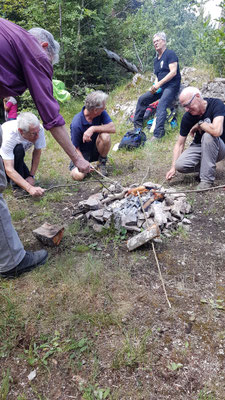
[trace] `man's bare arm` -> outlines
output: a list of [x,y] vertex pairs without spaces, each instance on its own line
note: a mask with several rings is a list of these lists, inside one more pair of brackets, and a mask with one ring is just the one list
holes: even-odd
[[174,147],[173,152],[173,158],[171,168],[167,173],[166,175],[166,179],[168,180],[172,179],[175,174],[176,170],[175,165],[177,160],[183,151],[186,140],[187,137],[184,137],[180,135]]
[[190,134],[193,136],[196,131],[201,131],[206,132],[210,134],[215,137],[219,137],[222,135],[223,131],[224,116],[218,116],[213,119],[212,123],[208,122],[204,122],[199,125],[198,123],[194,125],[190,131]]
[[96,132],[101,133],[105,133],[112,134],[116,132],[115,126],[113,122],[111,122],[107,124],[104,124],[96,126],[92,126],[90,127],[84,132],[83,137],[83,142],[87,142],[91,141],[91,139],[92,135]]
[[12,179],[15,183],[26,191],[32,196],[41,196],[43,195],[45,190],[40,187],[35,187],[32,185],[21,176],[14,168],[14,160],[3,160],[6,173],[10,179]]
[[90,172],[91,168],[90,163],[83,158],[81,158],[71,141],[68,135],[65,125],[62,126],[54,127],[50,129],[51,134],[52,134],[55,139],[64,150],[72,161],[78,168],[81,172],[87,173]]
[[31,165],[30,174],[34,176],[38,168],[40,160],[42,150],[40,149],[34,149],[32,155],[32,160]]
[[159,81],[157,80],[153,86],[149,89],[153,94],[163,85],[168,82],[175,76],[176,76],[177,72],[177,69],[178,63],[176,62],[169,64],[169,67],[170,71],[164,78]]

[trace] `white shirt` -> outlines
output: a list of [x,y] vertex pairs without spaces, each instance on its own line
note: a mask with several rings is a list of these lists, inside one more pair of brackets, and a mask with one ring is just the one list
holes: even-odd
[[14,152],[13,154],[14,149],[17,144],[22,144],[24,148],[24,151],[27,151],[33,144],[35,149],[42,149],[46,147],[46,144],[44,132],[42,125],[40,125],[39,137],[38,138],[35,142],[34,144],[31,142],[23,138],[19,132],[17,128],[17,120],[14,120],[6,122],[1,126],[2,128],[2,133],[3,131],[2,140],[2,145],[0,151],[0,156],[1,156],[3,160],[14,160]]

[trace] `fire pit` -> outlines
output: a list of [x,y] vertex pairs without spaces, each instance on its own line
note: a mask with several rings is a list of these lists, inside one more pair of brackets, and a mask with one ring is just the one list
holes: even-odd
[[191,222],[185,216],[191,212],[191,206],[187,201],[185,193],[176,193],[171,189],[166,189],[159,185],[151,182],[146,182],[141,186],[134,186],[130,188],[126,188],[122,191],[112,184],[108,189],[104,188],[102,192],[92,195],[86,200],[78,203],[78,208],[74,214],[78,218],[85,217],[89,225],[92,225],[94,230],[100,232],[104,227],[108,228],[112,222],[117,230],[124,228],[128,231],[141,232],[154,225],[158,226],[158,232],[169,236],[169,231],[176,229],[181,224],[190,224]]

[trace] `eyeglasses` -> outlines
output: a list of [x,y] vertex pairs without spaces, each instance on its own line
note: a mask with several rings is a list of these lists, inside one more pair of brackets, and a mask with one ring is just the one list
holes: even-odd
[[153,41],[153,45],[158,44],[161,40],[162,42],[162,39],[158,39]]
[[194,94],[190,100],[185,104],[182,104],[182,107],[187,108],[188,107],[189,108],[191,104],[197,93],[195,94]]

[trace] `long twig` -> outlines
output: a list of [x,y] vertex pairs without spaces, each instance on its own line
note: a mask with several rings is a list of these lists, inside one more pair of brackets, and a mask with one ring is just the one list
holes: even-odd
[[[208,188],[204,189],[197,189],[181,191],[173,191],[175,192],[167,191],[168,194],[185,193],[183,194],[190,193],[197,193],[209,191],[212,191],[216,189],[225,188],[225,184],[223,185],[221,185]],[[156,189],[156,191],[159,191],[159,189]],[[168,190],[170,189],[166,189],[164,190]],[[161,186],[160,187],[161,189]]]
[[148,167],[147,173],[146,173],[141,182],[141,184],[143,184],[147,178],[149,174],[150,170],[150,167]]
[[169,306],[169,308],[171,308],[171,304],[168,298],[166,290],[163,279],[160,268],[157,256],[154,245],[153,241],[151,244],[152,244],[152,247],[156,262],[159,274],[162,284],[163,288],[166,298],[167,302]]
[[109,178],[105,176],[92,165],[93,170],[102,177],[102,178],[107,180],[116,186],[118,186],[122,189],[124,189],[124,188],[120,183]]
[[[52,186],[48,188],[45,188],[45,192],[55,189],[68,187],[75,186],[80,186],[78,185],[82,182],[79,182],[75,183],[71,183],[62,185],[58,185]],[[97,179],[93,180],[95,179],[92,180],[84,181],[81,183],[84,184],[95,182],[101,182],[101,181]],[[20,199],[28,197],[33,197],[29,194],[24,194],[26,195],[23,195],[15,198],[19,200]]]
[[[161,282],[162,282],[163,289],[167,302],[169,306],[169,308],[171,308],[171,304],[168,298],[168,297],[165,286],[163,278],[161,272],[157,256],[154,245],[153,241],[152,243],[152,247],[153,251],[157,266]],[[151,228],[150,227],[150,225],[148,221],[147,216],[144,209],[143,204],[139,191],[137,193],[140,201],[142,210],[146,221],[147,227]]]

